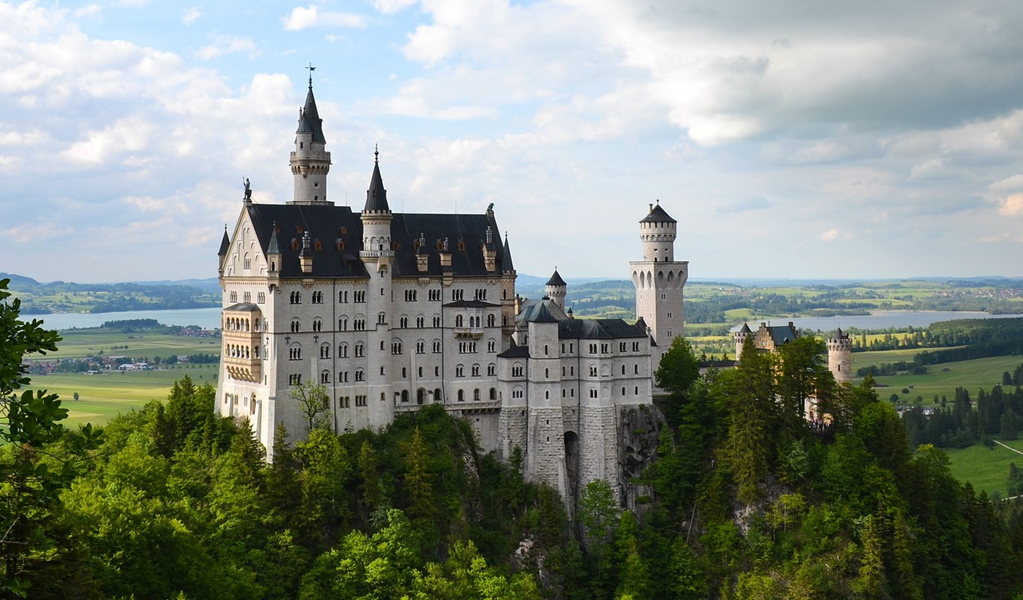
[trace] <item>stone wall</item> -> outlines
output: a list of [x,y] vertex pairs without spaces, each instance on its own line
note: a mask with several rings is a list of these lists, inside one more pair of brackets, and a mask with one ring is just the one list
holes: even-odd
[[645,496],[650,497],[653,493],[652,486],[636,482],[656,458],[661,429],[667,426],[666,420],[659,409],[652,404],[648,405],[621,407],[619,415],[619,428],[617,433],[618,447],[621,467],[616,478],[609,478],[610,482],[617,480],[622,492],[623,505],[633,512],[641,512],[645,506],[638,501]]

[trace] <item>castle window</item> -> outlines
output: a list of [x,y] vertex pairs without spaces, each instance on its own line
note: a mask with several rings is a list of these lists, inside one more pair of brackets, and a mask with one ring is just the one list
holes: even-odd
[[301,374],[289,374],[289,385],[301,385]]
[[366,293],[363,289],[363,291],[353,291],[353,301],[356,303],[365,303],[366,301],[365,297]]
[[464,290],[458,289],[452,289],[452,301],[459,301],[463,300]]
[[425,352],[425,342],[421,340],[420,340],[416,342],[416,354],[424,354]]
[[365,357],[364,346],[362,343],[359,343],[355,345],[355,354],[354,352],[355,357]]
[[459,240],[458,249],[460,251],[464,251],[466,246],[464,240]]
[[661,300],[665,300],[666,298],[666,294],[661,294]]
[[545,356],[549,354],[549,346],[545,344],[544,347],[544,354]]
[[320,382],[321,384],[325,384],[329,383],[329,371],[325,370],[324,369],[321,373]]
[[301,328],[300,327],[300,323],[299,319],[295,318],[291,321],[291,331],[292,333],[296,333],[300,332]]
[[460,389],[459,389],[457,393],[457,401],[460,402],[464,402],[464,391]]
[[322,329],[322,322],[319,318],[315,318],[313,322],[313,331],[316,332],[320,332]]
[[481,400],[480,390],[478,389],[474,389],[473,401],[477,401]]
[[489,394],[489,398],[492,402],[493,401],[497,400],[497,392],[496,388],[490,388]]
[[353,322],[353,330],[360,331],[365,330],[365,319],[355,319]]
[[386,313],[382,312],[378,314],[378,324],[386,324]]
[[640,350],[640,342],[633,342],[632,347],[632,351],[635,352],[639,352]]
[[421,378],[423,377],[423,367],[419,366],[421,367],[418,367],[418,377]]
[[595,366],[590,366],[589,371],[590,378],[591,377],[596,377],[597,375],[597,367]]
[[292,291],[290,294],[290,304],[301,304],[301,291]]
[[329,344],[323,343],[320,348],[320,358],[326,359],[331,357],[329,352],[330,348]]
[[596,354],[597,352],[597,344],[593,343],[589,344],[589,353],[592,354]]
[[357,382],[364,381],[365,379],[365,375],[363,370],[361,369],[357,369],[355,373],[355,381]]
[[297,345],[289,347],[289,360],[295,361],[296,360],[301,360],[302,356],[301,355],[301,347]]
[[667,329],[667,336],[670,337],[673,335],[672,332],[673,331],[669,329],[668,331]]
[[441,347],[442,345],[440,340],[434,340],[432,344],[432,349],[433,353],[440,353],[441,351]]
[[495,327],[496,323],[496,318],[494,314],[489,314],[487,317],[487,327]]
[[634,374],[639,374],[638,362],[634,366]]
[[323,291],[314,291],[312,294],[312,300],[311,300],[313,304],[323,304]]
[[476,364],[475,363],[472,367],[472,376],[475,377],[479,377],[480,373],[480,365]]
[[634,395],[638,396],[639,394],[639,388],[640,387],[636,386]]
[[492,353],[496,352],[496,341],[494,340],[489,340],[488,343],[488,353]]
[[435,315],[432,320],[433,326],[434,328],[438,328],[441,327],[441,317],[437,315]]
[[[356,398],[356,407],[365,407],[367,404],[367,395],[356,395],[355,400]],[[358,376],[357,379],[358,381]]]
[[391,351],[393,355],[399,355],[403,354],[402,342],[398,341],[392,343]]
[[404,403],[408,403],[409,401],[409,395],[407,390],[403,390],[401,393],[401,402]]
[[495,376],[496,374],[496,365],[492,364],[489,364],[487,370],[488,376]]
[[437,289],[438,290],[429,290],[428,293],[430,301],[440,301],[442,296],[441,290]]
[[620,342],[619,347],[619,352],[626,352],[627,350],[627,343],[625,342]]
[[589,390],[589,394],[590,398],[596,398],[598,397],[598,393],[597,389],[591,389]]
[[347,303],[348,301],[348,292],[346,291],[339,291],[338,294],[338,302],[341,303]]
[[434,376],[437,377],[439,377],[440,376],[439,371],[439,366],[435,366],[434,372]]
[[549,379],[549,369],[546,369],[545,367],[545,379]]
[[338,330],[341,331],[345,331],[347,330],[348,320],[347,318],[340,318],[338,321]]
[[423,328],[425,324],[425,319],[422,315],[416,317],[416,324],[417,328]]
[[626,394],[626,388],[624,387],[622,387],[621,395],[624,397]]
[[265,293],[263,292],[257,292],[257,303],[260,304],[265,304]]
[[342,372],[338,372],[338,382],[341,383],[347,383],[348,381],[348,374],[347,370]]
[[413,302],[417,301],[417,290],[406,290],[404,293],[406,302]]
[[456,315],[456,321],[455,323],[456,327],[463,327],[463,316],[461,315]]
[[464,377],[464,366],[462,365],[457,365],[456,368],[455,373],[456,377]]
[[404,367],[403,366],[401,376],[403,379],[407,377],[407,369]]
[[296,238],[292,238],[291,243],[291,247],[293,251],[295,251],[299,250],[299,240]]
[[512,376],[515,377],[522,377],[523,375],[523,367],[519,366],[516,366],[512,368]]
[[383,351],[385,350],[385,343],[382,339],[380,342],[380,350]]
[[229,301],[232,303],[237,303],[237,293],[236,291],[232,291],[229,295]]
[[667,318],[672,318],[672,312],[668,311],[670,312],[667,312]]
[[621,374],[624,375],[626,374],[626,368],[624,364],[621,367]]

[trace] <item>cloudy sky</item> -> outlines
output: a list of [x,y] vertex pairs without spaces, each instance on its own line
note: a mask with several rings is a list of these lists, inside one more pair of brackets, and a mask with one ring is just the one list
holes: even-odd
[[787,277],[1023,276],[1023,5],[1015,0],[835,1],[805,0],[556,0],[516,3],[505,0],[353,0],[291,5],[276,1],[182,3],[163,0],[0,3],[0,269],[49,280],[108,281],[213,277],[222,227],[238,218],[244,176],[251,179],[256,202],[285,202],[292,191],[288,158],[310,63],[315,64],[314,87],[333,163],[327,187],[333,201],[362,207],[376,143],[393,211],[482,212],[493,201],[501,228],[509,232],[518,272],[545,276],[557,265],[565,277],[627,277],[627,261],[640,256],[637,222],[656,198],[680,224],[675,256],[689,261],[692,278]]

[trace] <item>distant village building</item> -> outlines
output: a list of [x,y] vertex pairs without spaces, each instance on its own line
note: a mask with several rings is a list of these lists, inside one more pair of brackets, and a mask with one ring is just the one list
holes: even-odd
[[254,203],[248,184],[239,216],[231,232],[225,231],[219,253],[219,279],[223,291],[222,350],[217,395],[218,413],[249,420],[259,441],[271,452],[276,427],[283,423],[294,439],[305,435],[303,414],[292,392],[306,382],[324,386],[329,397],[329,423],[334,433],[387,427],[398,414],[436,403],[472,424],[483,447],[506,459],[517,447],[524,453],[526,478],[550,483],[567,497],[593,479],[619,481],[621,409],[653,403],[652,373],[673,339],[683,334],[683,288],[688,276],[688,262],[674,260],[675,221],[658,204],[639,222],[644,259],[629,264],[636,291],[637,322],[631,325],[621,319],[576,319],[565,308],[567,285],[555,268],[543,299],[520,299],[515,290],[516,275],[508,237],[501,239],[493,205],[481,214],[394,213],[389,206],[377,152],[362,212],[329,201],[326,177],[332,164],[310,82],[291,154],[294,199],[282,205]]

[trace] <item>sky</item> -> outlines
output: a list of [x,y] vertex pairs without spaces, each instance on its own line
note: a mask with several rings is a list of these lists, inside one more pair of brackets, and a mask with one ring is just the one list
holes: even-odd
[[288,158],[312,63],[314,90],[333,164],[327,181],[330,200],[362,209],[376,145],[392,211],[481,213],[493,202],[500,228],[508,234],[518,273],[626,279],[629,261],[641,258],[638,223],[655,200],[678,221],[676,260],[689,260],[691,278],[891,278],[921,276],[1023,275],[1023,3],[1013,0],[863,0],[842,2],[813,0],[546,0],[368,0],[307,2],[118,0],[111,2],[0,2],[0,269],[48,281],[98,282],[216,277],[218,247],[226,223],[233,227],[242,206],[243,178],[250,178],[255,202],[284,203],[293,191]]

